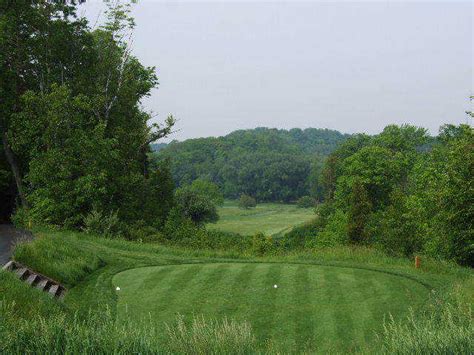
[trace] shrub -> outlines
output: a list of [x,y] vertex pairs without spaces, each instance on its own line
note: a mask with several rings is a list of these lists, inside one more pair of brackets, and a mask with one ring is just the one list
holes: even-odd
[[252,249],[253,253],[257,256],[261,256],[266,255],[272,251],[274,246],[273,240],[271,236],[266,236],[262,233],[258,233],[253,236],[252,241]]
[[240,204],[238,204],[240,208],[247,209],[256,207],[257,204],[255,198],[245,194],[243,194],[240,196],[239,203]]
[[319,232],[317,236],[314,240],[315,245],[320,246],[328,247],[332,247],[340,245],[348,244],[349,238],[347,232],[347,227],[348,219],[347,214],[337,209],[332,215],[328,217],[325,227]]
[[110,238],[115,237],[119,237],[123,233],[117,212],[112,212],[108,215],[98,210],[94,210],[84,218],[84,230],[88,233],[105,236]]
[[297,202],[297,207],[302,208],[310,208],[315,207],[316,202],[312,197],[308,196],[304,196],[300,198],[299,198]]
[[207,197],[188,188],[181,188],[176,191],[175,198],[176,208],[183,216],[190,219],[197,224],[202,224],[210,222],[216,222],[219,218],[215,204]]

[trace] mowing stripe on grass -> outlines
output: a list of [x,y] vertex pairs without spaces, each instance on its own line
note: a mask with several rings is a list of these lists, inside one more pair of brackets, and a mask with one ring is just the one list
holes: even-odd
[[[295,270],[294,281],[293,285],[294,289],[293,299],[295,300],[295,304],[292,310],[292,321],[294,326],[296,350],[301,352],[310,347],[314,342],[314,325],[313,316],[314,308],[311,299],[313,285],[309,276],[309,269],[307,265],[299,265]],[[311,318],[309,322],[307,318]]]
[[358,309],[350,309],[348,308],[346,296],[344,290],[344,285],[341,280],[340,274],[344,275],[344,273],[339,273],[333,268],[327,267],[324,271],[324,276],[326,284],[327,295],[329,298],[331,303],[338,305],[332,308],[334,309],[332,324],[335,326],[335,333],[340,340],[340,343],[344,345],[345,348],[350,347],[350,343],[352,342],[354,330],[353,319],[354,316],[358,317]]
[[[114,283],[124,285],[124,292],[118,292],[118,320],[127,317],[139,321],[151,319],[166,336],[164,323],[174,323],[177,313],[181,313],[188,321],[193,314],[210,319],[220,319],[225,316],[250,323],[261,350],[266,351],[265,344],[268,339],[274,350],[284,353],[300,352],[315,353],[337,353],[360,350],[368,343],[376,330],[381,330],[383,315],[389,312],[396,313],[398,317],[406,315],[409,303],[417,304],[423,301],[427,294],[427,289],[412,280],[390,274],[367,270],[303,264],[253,263],[188,264],[152,267],[126,271],[114,277]],[[124,313],[129,304],[131,312]],[[277,283],[278,288],[272,288]]]
[[218,308],[219,314],[227,315],[231,317],[239,313],[245,314],[249,313],[249,305],[245,296],[245,291],[248,290],[253,281],[254,274],[256,270],[256,264],[243,264],[239,265],[239,270],[230,284],[229,289],[228,296],[219,309]]

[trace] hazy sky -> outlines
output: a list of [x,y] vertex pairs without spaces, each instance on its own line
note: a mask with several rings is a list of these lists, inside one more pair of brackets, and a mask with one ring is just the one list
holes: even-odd
[[[134,33],[133,53],[146,65],[156,66],[160,83],[159,87],[144,104],[145,108],[159,114],[158,121],[171,113],[179,120],[173,139],[224,135],[234,130],[262,126],[282,128],[309,127],[336,129],[346,133],[361,132],[376,133],[389,123],[408,123],[428,128],[434,134],[442,123],[466,123],[465,111],[471,108],[468,98],[473,93],[473,21],[473,2],[416,2],[382,1],[352,2],[347,1],[305,2],[167,2],[143,0],[133,7],[137,26]],[[101,0],[89,0],[79,11],[95,22],[102,6]]]

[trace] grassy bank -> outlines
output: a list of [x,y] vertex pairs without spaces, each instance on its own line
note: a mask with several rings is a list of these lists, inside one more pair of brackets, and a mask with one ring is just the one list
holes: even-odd
[[[63,304],[51,300],[39,291],[28,287],[5,272],[0,273],[0,298],[2,302],[0,331],[3,341],[0,345],[0,352],[61,352],[65,350],[74,352],[87,342],[87,352],[139,352],[143,353],[178,352],[188,347],[207,346],[216,353],[246,351],[250,348],[265,352],[276,352],[286,349],[313,352],[329,351],[329,343],[310,341],[310,334],[318,334],[321,340],[339,334],[342,341],[331,350],[376,353],[412,353],[421,350],[451,347],[461,353],[472,347],[472,314],[466,311],[472,306],[474,290],[472,270],[424,258],[421,269],[415,269],[411,260],[390,257],[368,248],[332,248],[265,256],[258,258],[226,251],[196,250],[105,239],[79,233],[43,230],[35,233],[39,236],[32,244],[19,245],[14,256],[17,260],[68,285],[69,291]],[[280,284],[278,297],[266,297],[276,290],[265,288],[275,283]],[[153,321],[164,314],[161,309],[166,313],[168,328]],[[265,340],[290,338],[293,344],[281,344]],[[200,268],[202,272],[184,272],[191,267]],[[410,290],[415,291],[412,300],[404,298]],[[378,290],[380,298],[372,298],[372,290]],[[312,321],[320,316],[332,322]],[[405,280],[407,288],[392,280]],[[134,317],[124,316],[127,306]],[[119,284],[123,289],[123,294],[114,290]],[[287,336],[287,334],[301,334],[301,338]],[[49,339],[63,339],[62,343],[49,341]],[[333,298],[328,292],[332,289],[336,293]],[[409,306],[413,306],[413,315],[409,314]],[[397,303],[404,309],[396,311]],[[311,302],[302,299],[306,294]],[[391,322],[389,312],[395,317]],[[301,278],[306,275],[310,281]],[[233,285],[230,292],[227,285]]]

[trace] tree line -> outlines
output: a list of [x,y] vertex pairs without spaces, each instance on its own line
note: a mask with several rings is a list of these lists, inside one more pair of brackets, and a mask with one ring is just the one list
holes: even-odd
[[237,199],[243,194],[249,195],[260,201],[276,201],[287,202],[294,201],[303,196],[310,195],[317,199],[322,199],[322,192],[318,177],[321,173],[322,166],[325,159],[337,146],[350,136],[333,130],[312,128],[284,130],[265,128],[235,131],[227,136],[192,139],[181,142],[175,141],[159,150],[154,159],[169,159],[171,163],[171,171],[177,186],[185,186],[198,179],[211,181],[219,186],[226,198]]
[[399,126],[391,125],[385,128],[382,133],[372,136],[362,134],[353,136],[343,143],[329,156],[323,169],[321,181],[326,199],[318,209],[318,216],[314,222],[287,234],[288,242],[304,245],[329,245],[348,244],[377,246],[390,253],[404,255],[424,254],[473,266],[474,262],[474,142],[473,128],[468,125],[446,125],[441,127],[438,137],[431,138],[424,129],[408,125]]

